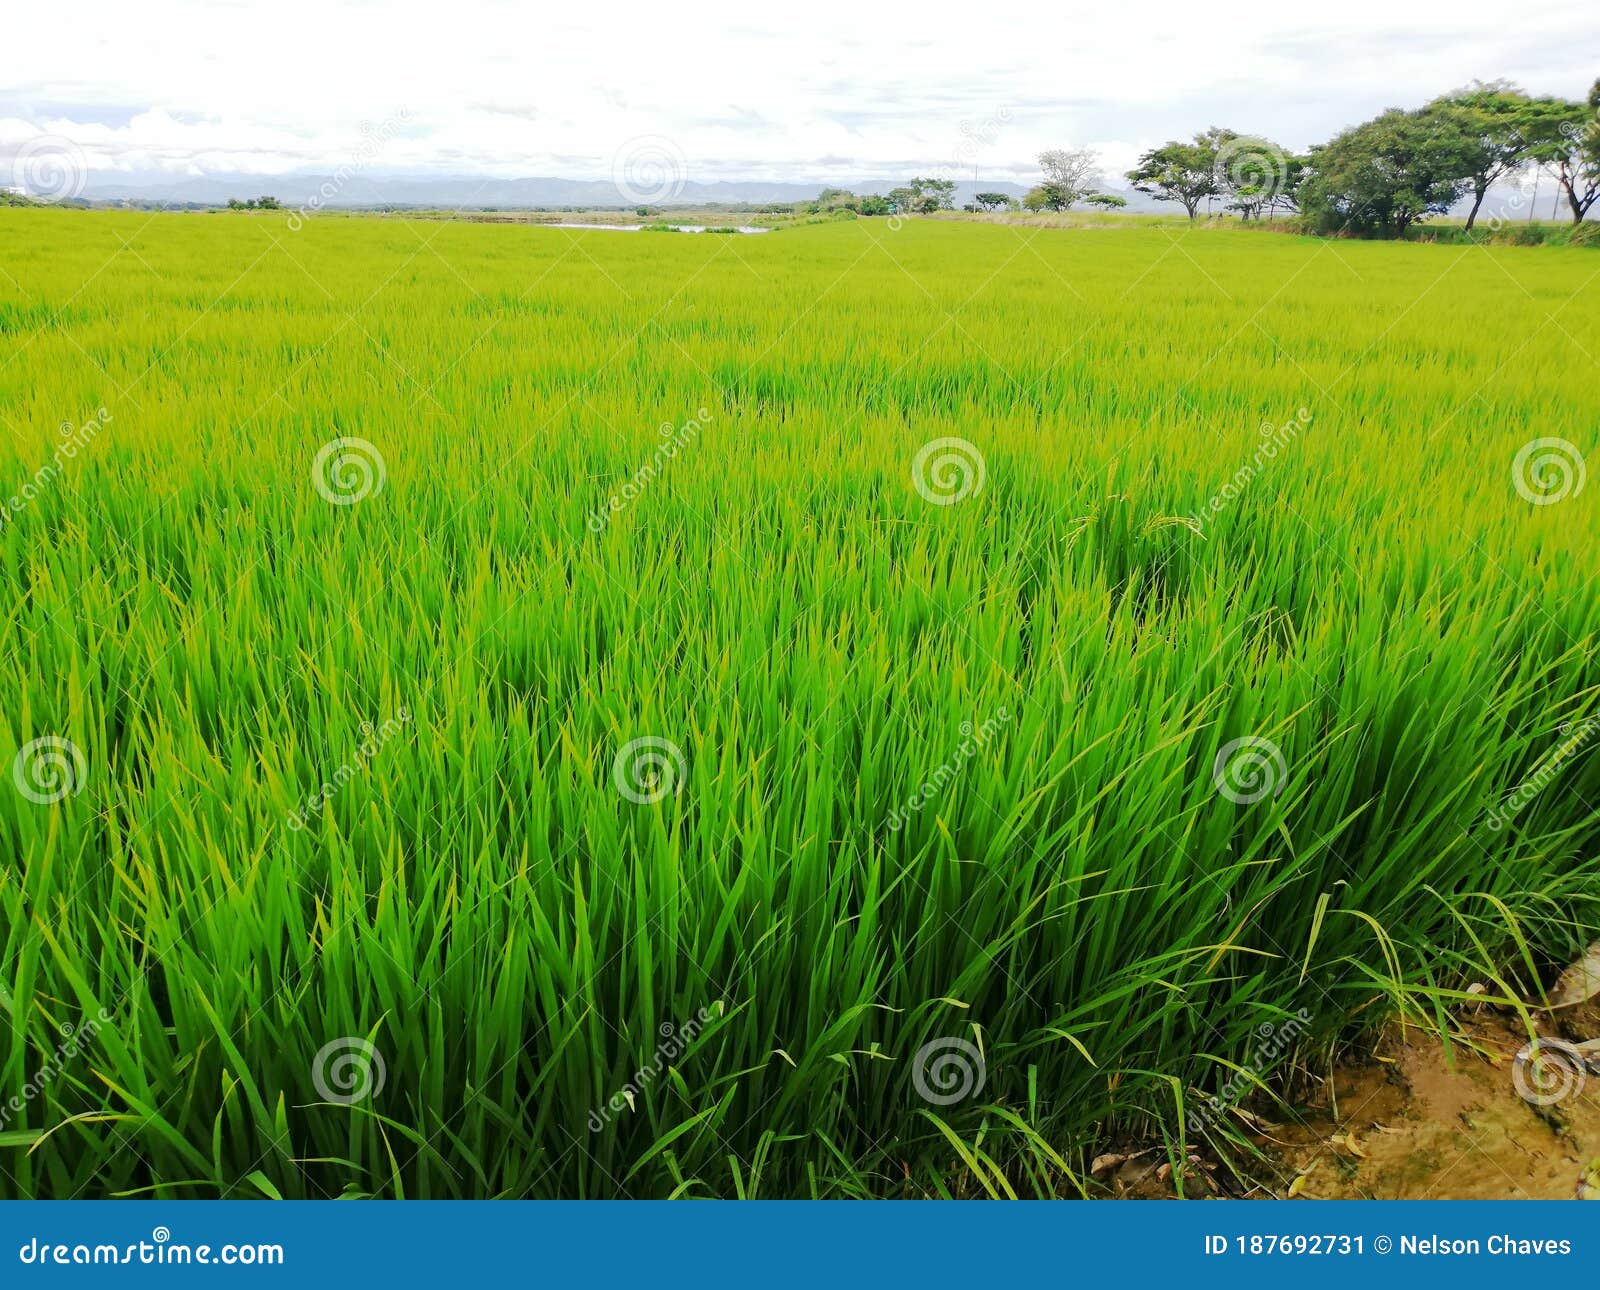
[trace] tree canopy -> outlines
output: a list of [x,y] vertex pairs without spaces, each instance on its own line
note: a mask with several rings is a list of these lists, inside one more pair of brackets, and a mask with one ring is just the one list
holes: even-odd
[[1444,129],[1428,112],[1391,109],[1370,121],[1346,130],[1329,143],[1313,149],[1309,163],[1311,173],[1301,186],[1301,204],[1325,230],[1369,230],[1400,236],[1413,224],[1430,215],[1446,213],[1468,190],[1474,155],[1470,140],[1458,130]]

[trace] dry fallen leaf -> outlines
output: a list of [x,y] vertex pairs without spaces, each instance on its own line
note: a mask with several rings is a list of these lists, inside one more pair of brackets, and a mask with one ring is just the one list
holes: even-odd
[[1558,979],[1549,996],[1549,1007],[1553,1009],[1573,1006],[1583,1003],[1600,992],[1600,940],[1590,945],[1581,958],[1569,966]]
[[1091,1176],[1097,1176],[1113,1169],[1125,1162],[1129,1157],[1122,1154],[1107,1153],[1096,1157],[1091,1164]]

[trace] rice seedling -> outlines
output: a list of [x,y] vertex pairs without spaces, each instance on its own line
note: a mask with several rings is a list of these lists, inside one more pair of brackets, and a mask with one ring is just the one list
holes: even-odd
[[1532,998],[1596,925],[1600,764],[1572,735],[1597,716],[1595,499],[1581,478],[1600,412],[1592,364],[1600,338],[1583,250],[1358,244],[1153,225],[1075,232],[982,225],[826,223],[755,238],[641,235],[395,219],[273,219],[0,209],[0,568],[7,594],[0,655],[10,698],[0,719],[0,1005],[7,1017],[0,1185],[9,1196],[766,1196],[1082,1195],[1095,1148],[1114,1136],[1232,1151],[1229,1104],[1266,1028],[1292,1025],[1297,1052],[1348,1042],[1397,1013],[1440,1026],[1470,980]]

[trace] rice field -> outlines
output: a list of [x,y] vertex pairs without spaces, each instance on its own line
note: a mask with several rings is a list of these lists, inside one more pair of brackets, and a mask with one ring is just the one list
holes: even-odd
[[1088,1162],[1109,1141],[1148,1142],[1181,1168],[1189,1151],[1247,1170],[1245,1119],[1395,1014],[1443,1028],[1471,982],[1531,1000],[1600,923],[1598,483],[1583,484],[1600,421],[1598,262],[1584,250],[1392,245],[1145,224],[1077,231],[866,219],[740,238],[389,219],[313,219],[0,209],[0,664],[8,697],[0,714],[0,1194],[54,1197],[810,1197],[1094,1194]]

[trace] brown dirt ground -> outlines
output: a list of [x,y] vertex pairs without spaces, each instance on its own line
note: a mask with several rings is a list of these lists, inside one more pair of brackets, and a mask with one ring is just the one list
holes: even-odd
[[[1528,1038],[1515,1015],[1481,1006],[1455,1019],[1459,1034],[1451,1047],[1414,1027],[1391,1032],[1368,1061],[1340,1066],[1311,1096],[1294,1124],[1256,1121],[1254,1142],[1265,1158],[1248,1172],[1263,1180],[1247,1188],[1232,1181],[1218,1162],[1191,1155],[1184,1192],[1189,1196],[1240,1195],[1259,1197],[1418,1199],[1600,1198],[1600,1075],[1590,1074],[1556,1104],[1540,1108],[1523,1099],[1512,1084],[1513,1058]],[[1173,1196],[1176,1190],[1159,1151],[1147,1151],[1100,1170],[1098,1179],[1113,1196]],[[1600,1034],[1600,1008],[1593,1004],[1540,1020],[1541,1035],[1577,1042]]]

